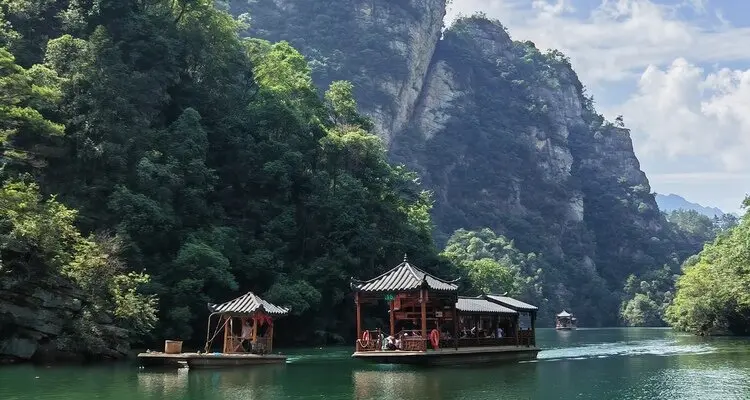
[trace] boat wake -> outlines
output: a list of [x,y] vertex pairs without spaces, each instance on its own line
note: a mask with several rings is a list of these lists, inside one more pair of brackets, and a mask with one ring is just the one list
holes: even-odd
[[714,348],[705,344],[700,344],[690,345],[680,344],[675,340],[647,340],[641,341],[593,344],[576,347],[552,349],[541,351],[538,355],[537,360],[527,361],[525,362],[535,362],[569,360],[582,360],[596,358],[603,358],[619,356],[631,356],[644,355],[667,356],[682,354],[707,354],[713,352]]

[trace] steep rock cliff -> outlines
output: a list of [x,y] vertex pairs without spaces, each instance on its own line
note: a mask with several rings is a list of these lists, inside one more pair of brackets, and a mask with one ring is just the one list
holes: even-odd
[[[86,306],[86,297],[78,287],[68,279],[54,275],[48,275],[31,281],[19,281],[6,277],[0,284],[0,363],[29,360],[44,361],[67,359],[116,359],[125,357],[130,349],[127,331],[114,325],[112,320],[104,311],[91,316],[91,309]],[[88,326],[86,322],[91,322],[95,325]]]
[[540,254],[550,263],[545,273],[545,297],[549,300],[546,314],[559,307],[573,307],[586,325],[616,325],[621,290],[626,276],[659,267],[669,258],[671,244],[645,174],[641,171],[627,129],[609,123],[599,116],[567,58],[557,51],[542,53],[531,42],[513,41],[500,23],[478,16],[458,20],[438,38],[445,9],[443,0],[401,2],[348,0],[332,8],[327,0],[303,9],[297,0],[260,0],[247,6],[233,3],[234,13],[249,11],[253,18],[251,34],[274,40],[289,40],[309,58],[318,84],[324,86],[336,78],[353,81],[362,111],[372,117],[394,160],[419,172],[426,187],[434,192],[435,203],[433,211],[437,242],[442,245],[455,230],[488,227],[514,240],[520,250]]
[[229,2],[230,11],[238,15],[249,10],[252,18],[248,34],[274,41],[286,40],[307,56],[312,67],[314,81],[323,89],[336,80],[349,80],[355,84],[355,94],[362,110],[373,120],[376,130],[387,144],[391,140],[393,133],[402,131],[409,122],[442,29],[446,8],[446,0],[385,0],[371,1],[349,0],[322,0],[311,2],[307,0],[236,0]]

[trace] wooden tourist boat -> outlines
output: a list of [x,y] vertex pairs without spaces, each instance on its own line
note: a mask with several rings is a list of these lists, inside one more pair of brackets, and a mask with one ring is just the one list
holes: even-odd
[[[278,363],[285,363],[286,356],[278,354],[271,354],[273,342],[273,318],[288,314],[289,309],[275,305],[264,300],[249,291],[244,295],[230,301],[218,305],[209,303],[208,307],[211,312],[208,318],[206,344],[202,353],[182,353],[181,344],[175,349],[170,349],[170,340],[165,346],[165,352],[148,352],[139,354],[138,358],[142,366],[185,366],[191,368],[209,368]],[[211,352],[214,340],[223,333],[222,352]],[[212,326],[215,322],[214,334],[210,336]]]
[[564,310],[562,312],[556,315],[556,322],[555,326],[556,330],[575,330],[577,327],[577,320],[572,315]]
[[[356,349],[351,357],[378,363],[442,365],[451,364],[466,364],[535,359],[540,350],[535,344],[535,327],[536,307],[506,296],[490,295],[475,297],[458,296],[457,280],[449,281],[435,277],[410,264],[405,257],[403,262],[386,273],[367,281],[352,279],[351,286],[355,295],[357,334]],[[389,325],[387,329],[362,330],[362,309],[382,306],[388,305]]]

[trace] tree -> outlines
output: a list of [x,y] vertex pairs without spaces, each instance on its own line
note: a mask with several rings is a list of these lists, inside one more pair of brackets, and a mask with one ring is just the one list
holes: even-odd
[[461,274],[466,277],[470,285],[469,289],[475,292],[490,293],[507,293],[511,296],[517,296],[527,301],[540,305],[545,303],[542,291],[542,274],[543,262],[534,254],[525,254],[516,249],[513,242],[502,236],[497,235],[489,229],[485,229],[478,231],[467,231],[462,229],[455,232],[444,249],[441,255],[458,267]]
[[44,199],[36,185],[17,181],[8,181],[0,189],[0,252],[2,259],[0,266],[0,290],[24,290],[56,277],[61,277],[74,283],[84,294],[82,310],[75,320],[69,322],[73,327],[63,332],[70,340],[60,340],[59,344],[66,344],[71,348],[63,349],[93,355],[98,354],[107,343],[116,339],[95,322],[103,317],[113,319],[118,329],[126,333],[133,340],[152,329],[156,320],[156,297],[143,294],[142,288],[151,279],[146,274],[127,270],[119,258],[119,239],[115,237],[83,237],[73,224],[77,213],[67,208],[54,198]]
[[[745,335],[750,334],[750,293],[747,289],[750,285],[750,217],[746,213],[739,224],[717,238],[684,266],[684,273],[677,282],[677,290],[674,300],[669,306],[666,313],[666,320],[675,328],[698,334],[732,334]],[[745,207],[750,203],[745,199]]]
[[1,168],[10,168],[18,172],[36,170],[45,165],[45,145],[52,137],[64,135],[64,126],[47,118],[55,112],[56,105],[60,98],[59,82],[55,73],[49,69],[38,65],[27,70],[16,64],[14,56],[4,48],[0,48],[0,158]]

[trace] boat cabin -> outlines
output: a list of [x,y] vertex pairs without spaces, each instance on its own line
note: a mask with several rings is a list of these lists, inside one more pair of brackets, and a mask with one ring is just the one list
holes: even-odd
[[[239,297],[219,305],[209,303],[208,307],[211,312],[208,319],[207,338],[205,348],[206,353],[210,352],[214,339],[223,335],[222,354],[239,354],[243,353],[256,354],[268,354],[272,352],[273,341],[274,319],[288,314],[289,308],[278,306],[262,299],[253,293],[249,292]],[[215,328],[211,337],[212,320],[215,320]]]
[[535,324],[538,307],[505,295],[492,294],[488,294],[483,297],[489,301],[502,305],[515,311],[518,313],[517,328],[518,342],[522,345],[528,345],[535,346]]
[[[536,307],[505,296],[486,295],[477,297],[458,296],[457,280],[445,280],[429,274],[409,263],[405,257],[403,262],[386,273],[367,281],[363,281],[352,278],[351,286],[355,296],[357,336],[355,356],[376,356],[372,352],[380,353],[393,352],[423,352],[456,350],[474,348],[461,354],[478,353],[489,347],[510,346],[535,346],[534,323]],[[363,310],[371,314],[388,315],[388,325],[363,327]],[[368,324],[379,325],[376,317],[368,320]]]
[[[357,351],[370,351],[396,349],[415,351],[426,351],[429,342],[428,333],[434,337],[433,329],[441,336],[438,340],[457,339],[458,325],[454,323],[456,315],[456,303],[458,299],[456,280],[450,281],[435,277],[410,264],[404,256],[404,261],[393,269],[373,279],[362,281],[352,278],[351,286],[355,294],[357,338],[356,347]],[[362,310],[366,307],[371,308],[379,305],[387,304],[389,321],[387,329],[362,330]]]
[[568,330],[575,329],[577,321],[573,316],[573,315],[564,310],[562,312],[556,315],[556,329],[561,330]]

